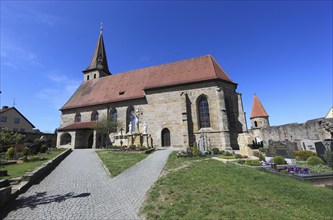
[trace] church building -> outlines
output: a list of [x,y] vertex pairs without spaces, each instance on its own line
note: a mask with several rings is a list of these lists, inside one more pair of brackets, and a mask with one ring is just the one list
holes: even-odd
[[[167,146],[182,147],[194,146],[203,136],[207,147],[217,147],[221,149],[238,149],[237,138],[239,134],[247,131],[247,127],[241,94],[236,91],[237,85],[224,71],[211,55],[204,56],[115,74],[111,74],[108,66],[102,31],[101,30],[90,64],[83,72],[83,81],[76,91],[61,109],[61,124],[58,130],[57,147],[80,148],[99,148],[106,144],[123,145],[129,146],[134,143],[139,143],[153,147]],[[95,126],[98,120],[111,119],[119,123],[115,131],[108,134],[102,134],[95,130]],[[138,137],[141,141],[133,141]]]

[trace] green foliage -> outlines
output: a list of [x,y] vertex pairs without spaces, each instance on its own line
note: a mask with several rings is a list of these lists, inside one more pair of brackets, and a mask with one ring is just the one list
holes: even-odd
[[30,162],[35,161],[42,161],[48,159],[46,157],[36,156],[31,156],[33,157],[29,157],[28,160],[28,161],[32,161]]
[[246,160],[245,163],[246,165],[251,166],[261,166],[261,162],[258,160]]
[[326,149],[323,156],[326,164],[333,169],[333,155],[331,150],[329,146],[327,149],[326,147]]
[[237,163],[240,164],[245,164],[245,160],[238,160]]
[[136,150],[136,145],[132,144],[133,145],[130,145],[128,149],[132,151]]
[[305,161],[311,156],[316,156],[316,153],[315,153],[311,151],[305,151],[301,150],[299,151],[294,151],[294,153],[296,160]]
[[259,161],[266,161],[264,156],[261,154],[259,157]]
[[253,151],[253,155],[256,157],[258,157],[258,158],[262,156],[262,153],[258,151]]
[[235,159],[235,156],[233,155],[228,156],[224,155],[223,156],[219,156],[219,158],[226,159]]
[[214,155],[220,154],[220,152],[219,148],[212,148],[212,151]]
[[275,156],[272,160],[273,163],[278,165],[282,165],[287,163],[286,162],[282,156]]
[[242,157],[243,156],[239,154],[235,154],[235,159],[241,159]]
[[10,131],[8,128],[2,128],[0,132],[0,152],[2,152],[7,149],[10,145],[13,145],[15,147],[19,144],[23,142],[25,137],[25,136],[19,133]]
[[226,156],[233,156],[233,154],[231,152],[227,151],[223,154]]
[[45,144],[43,144],[40,149],[40,153],[46,153],[48,149],[47,145]]
[[8,148],[8,150],[6,152],[6,159],[9,160],[14,158],[14,154],[15,152],[14,147],[12,147]]
[[198,147],[194,147],[193,146],[192,151],[193,156],[198,157],[198,156],[202,156],[201,152],[199,151]]
[[324,164],[323,160],[316,156],[310,156],[307,160],[307,164],[310,166],[318,165],[322,165]]
[[28,156],[30,153],[30,152],[29,148],[24,148],[22,152],[23,157],[24,156]]
[[260,147],[259,150],[260,152],[264,153],[265,152],[265,148],[264,147]]
[[331,167],[325,165],[319,164],[321,165],[311,165],[313,166],[309,165],[307,166],[310,170],[311,173],[328,173],[333,171]]

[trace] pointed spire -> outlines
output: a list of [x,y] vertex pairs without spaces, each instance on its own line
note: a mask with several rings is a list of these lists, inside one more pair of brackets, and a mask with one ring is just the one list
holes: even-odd
[[109,72],[108,66],[105,48],[103,38],[103,33],[102,35],[103,29],[102,24],[101,22],[100,30],[100,34],[95,48],[94,53],[89,66],[83,71],[84,73],[93,70],[99,70],[103,71],[106,75],[111,75],[110,70]]
[[269,116],[263,106],[259,99],[256,95],[255,93],[253,101],[251,114],[250,119],[258,117],[266,117],[268,118]]

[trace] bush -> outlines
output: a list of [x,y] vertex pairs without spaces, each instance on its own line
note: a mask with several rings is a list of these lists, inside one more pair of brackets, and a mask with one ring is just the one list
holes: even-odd
[[272,160],[273,163],[278,165],[282,165],[287,163],[286,162],[282,156],[275,156]]
[[48,149],[47,145],[45,144],[43,144],[40,149],[40,153],[46,153]]
[[30,153],[30,152],[29,148],[24,148],[22,152],[23,157],[24,156],[28,156]]
[[15,152],[13,147],[11,147],[7,149],[6,155],[6,159],[9,160],[14,158],[14,156]]
[[311,173],[325,173],[332,172],[332,168],[329,167],[324,165],[319,165],[309,166],[310,165],[306,166],[310,169]]
[[238,160],[237,163],[240,164],[245,164],[245,160]]
[[265,148],[264,147],[260,147],[259,150],[260,152],[264,153],[265,152]]
[[332,152],[330,148],[326,148],[326,149],[323,156],[325,161],[327,165],[333,169],[333,156]]
[[219,154],[220,154],[220,150],[217,148],[212,148],[212,151],[214,155]]
[[241,159],[242,157],[242,155],[238,154],[236,154],[235,157],[235,159]]
[[202,156],[202,155],[198,148],[197,147],[193,147],[192,150],[193,157],[194,156],[198,157],[196,156]]
[[322,165],[324,164],[323,160],[316,156],[310,156],[307,160],[307,165],[311,166],[318,165]]
[[136,146],[134,144],[129,146],[129,150],[133,150],[132,151],[136,150]]
[[310,151],[305,151],[301,150],[299,151],[294,151],[294,153],[296,160],[305,161],[311,156],[316,156],[316,154],[314,152]]
[[35,156],[31,156],[33,157],[29,157],[28,160],[29,161],[37,161],[46,160],[46,158],[45,157]]
[[233,154],[231,152],[227,151],[223,154],[226,156],[233,156]]
[[263,154],[258,151],[253,151],[253,154],[254,156],[259,158],[261,156],[263,156],[261,155]]
[[251,166],[261,166],[261,162],[258,160],[246,160],[245,163],[246,165]]
[[266,161],[264,156],[261,154],[259,157],[259,161]]

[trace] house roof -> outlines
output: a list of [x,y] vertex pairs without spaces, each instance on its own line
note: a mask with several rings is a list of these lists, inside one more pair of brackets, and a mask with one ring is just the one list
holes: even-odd
[[31,128],[35,128],[35,126],[22,114],[14,107],[7,107],[9,108],[4,108],[0,109],[0,114],[1,114],[10,110],[14,110],[15,111],[24,119],[33,127]]
[[258,117],[269,117],[269,116],[263,106],[259,99],[255,94],[254,97],[253,101],[251,114],[250,119]]
[[62,128],[58,129],[58,131],[63,131],[76,130],[93,129],[93,128],[96,124],[96,121],[92,121],[88,122],[77,122],[69,125]]
[[179,85],[215,79],[222,80],[236,85],[231,79],[217,63],[211,55],[207,55],[199,57],[171,63],[125,72],[83,82],[73,95],[61,109],[62,110],[95,105],[103,104],[140,98],[144,98],[145,94],[144,90],[169,86]]

